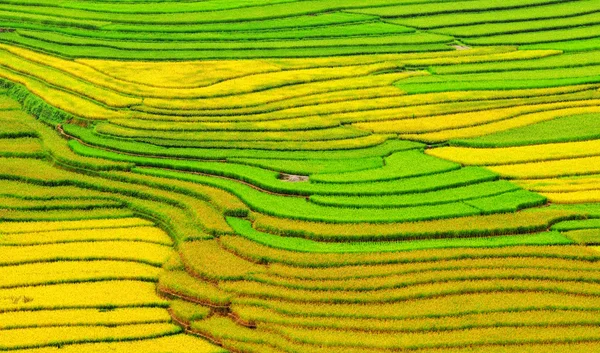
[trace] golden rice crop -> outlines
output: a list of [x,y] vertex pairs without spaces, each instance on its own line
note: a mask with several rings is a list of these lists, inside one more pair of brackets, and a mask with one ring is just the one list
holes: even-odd
[[200,280],[190,275],[184,271],[170,271],[168,272],[163,272],[160,277],[158,286],[159,290],[167,294],[174,294],[180,296],[185,296],[204,304],[220,306],[224,306],[230,304],[231,296],[214,285]]
[[138,323],[161,322],[168,322],[172,319],[165,308],[141,308],[117,308],[107,311],[102,311],[95,308],[91,309],[74,309],[52,310],[24,311],[15,311],[0,313],[0,329],[23,327],[59,326],[76,325],[100,325]]
[[265,274],[255,274],[251,276],[252,280],[263,283],[295,289],[339,291],[367,291],[406,287],[424,284],[437,283],[448,281],[470,281],[494,279],[509,279],[544,280],[600,282],[600,275],[597,275],[597,269],[589,270],[567,269],[547,269],[530,267],[514,268],[491,267],[487,268],[467,268],[455,268],[424,270],[403,274],[392,274],[387,276],[364,278],[355,278],[350,281],[346,278],[340,279],[306,279],[286,278]]
[[566,236],[580,244],[600,244],[600,229],[583,229],[581,230],[575,230],[564,233]]
[[0,226],[0,232],[5,233],[23,233],[40,232],[64,230],[97,229],[132,227],[152,226],[153,223],[144,219],[131,217],[133,218],[107,219],[95,219],[87,220],[65,221],[30,222],[3,222]]
[[600,341],[594,340],[584,340],[581,342],[559,342],[551,344],[547,343],[521,343],[513,345],[502,345],[494,346],[488,345],[454,348],[432,349],[425,350],[428,352],[433,353],[518,353],[542,353],[550,351],[576,353],[586,353],[600,350]]
[[0,180],[0,194],[22,197],[46,199],[59,198],[88,198],[105,197],[109,195],[92,190],[88,190],[73,186],[49,186],[26,183],[25,182],[9,180]]
[[211,311],[209,308],[182,300],[173,300],[170,305],[170,309],[174,316],[183,321],[188,322],[204,319],[209,315]]
[[[518,103],[527,104],[549,102],[555,102],[557,98],[552,95],[557,94],[575,93],[594,88],[590,86],[572,86],[555,89],[536,89],[493,91],[468,91],[433,93],[406,95],[393,99],[388,100],[390,106],[395,108],[382,108],[370,111],[364,109],[347,113],[329,115],[329,118],[348,123],[357,123],[404,119],[411,119],[468,112],[510,107]],[[592,91],[586,95],[596,95]]]
[[91,67],[110,76],[135,84],[157,87],[164,91],[168,88],[188,89],[211,85],[221,81],[264,73],[281,71],[280,67],[266,60],[256,60],[180,61],[175,62],[163,61],[133,61],[90,59],[78,59],[74,61]]
[[103,259],[108,260],[120,260],[135,261],[160,266],[169,256],[172,252],[172,247],[151,243],[132,241],[99,241],[97,242],[76,242],[38,245],[20,246],[16,246],[6,245],[2,246],[2,250],[5,254],[0,259],[0,264],[15,264],[42,261],[73,260]]
[[0,139],[0,154],[4,155],[9,154],[39,154],[43,151],[42,146],[39,140],[35,138],[20,138],[14,139]]
[[[521,115],[575,106],[579,106],[583,103],[576,101],[569,101],[551,102],[554,100],[569,98],[570,97],[550,97],[547,99],[552,103],[519,105],[506,108],[484,110],[422,117],[413,119],[392,120],[379,122],[359,123],[355,124],[356,127],[379,133],[417,134],[437,132],[445,130],[464,128],[485,124],[516,117]],[[589,94],[585,93],[574,93],[574,97],[588,98]],[[513,104],[521,103],[526,104],[527,100],[517,101]],[[545,96],[535,98],[534,102]]]
[[565,309],[553,310],[542,309],[518,311],[474,313],[454,316],[424,317],[395,320],[387,319],[367,319],[315,317],[298,316],[281,314],[269,309],[247,305],[233,305],[232,310],[244,320],[310,328],[315,327],[372,331],[422,331],[479,327],[513,326],[526,325],[535,326],[572,324],[583,323],[591,324],[600,322],[598,310]]
[[4,289],[0,289],[0,311],[11,310],[24,310],[36,308],[43,308],[47,309],[76,307],[89,308],[107,306],[167,306],[168,302],[158,297],[155,288],[155,283],[125,280],[123,281],[109,281],[39,286]]
[[0,238],[0,244],[21,245],[68,242],[87,241],[102,241],[111,240],[134,241],[140,241],[151,242],[166,245],[171,245],[172,241],[166,233],[157,227],[141,226],[139,227],[117,228],[109,229],[103,228],[52,231],[25,233],[15,233],[7,234]]
[[541,196],[542,195],[547,198],[550,202],[564,204],[587,203],[600,202],[600,190],[583,190],[585,191],[561,192],[541,192]]
[[591,157],[586,157],[547,161],[515,164],[492,166],[488,168],[503,176],[511,178],[521,178],[525,179],[532,178],[544,178],[579,175],[594,174],[600,173],[600,156],[595,156]]
[[593,140],[589,141],[544,144],[531,146],[508,147],[502,148],[479,148],[457,147],[444,147],[426,150],[427,154],[441,158],[450,160],[470,165],[491,165],[553,160],[568,158],[600,155],[600,140]]
[[[220,81],[209,86],[187,89],[189,96],[194,97],[214,97],[246,93],[273,88],[285,85],[290,85],[329,80],[333,79],[364,76],[374,72],[394,68],[398,66],[393,63],[375,63],[363,65],[361,64],[336,68],[332,67],[325,67],[302,69],[297,69],[253,74]],[[244,62],[238,62],[237,65],[244,65]]]
[[515,180],[514,182],[522,187],[532,191],[547,192],[562,192],[577,191],[598,189],[598,183],[600,183],[600,178],[596,175],[590,175],[586,176],[570,177],[545,179],[523,180]]
[[[310,104],[315,105],[321,103],[341,100],[338,95],[342,93],[348,94],[350,99],[365,98],[357,94],[356,90],[375,87],[379,94],[384,92],[389,93],[395,92],[396,96],[404,94],[399,89],[389,86],[394,82],[401,79],[425,74],[421,72],[408,72],[406,73],[395,73],[373,76],[364,76],[337,78],[333,77],[328,80],[295,84],[269,88],[266,95],[264,91],[241,93],[242,94],[202,98],[191,100],[187,96],[191,95],[194,91],[187,91],[179,92],[177,97],[182,99],[175,99],[164,93],[159,98],[149,98],[144,100],[144,105],[149,107],[179,110],[188,110],[219,109],[221,113],[240,115],[256,112],[266,112]],[[249,119],[245,115],[243,119]]]
[[0,66],[0,77],[22,84],[32,93],[42,98],[48,103],[54,107],[58,108],[75,115],[83,118],[92,119],[125,118],[129,116],[127,111],[114,110],[106,108],[99,104],[79,96],[50,86],[35,79],[14,72]]
[[40,64],[25,60],[4,50],[0,50],[0,65],[5,68],[17,73],[34,78],[44,83],[94,100],[112,107],[123,108],[142,103],[142,98],[135,98],[123,95],[96,85],[91,84],[86,80],[82,80],[67,74],[59,70],[49,68],[44,64]]
[[431,142],[441,142],[453,139],[473,137],[489,134],[510,129],[529,125],[563,116],[590,113],[595,113],[600,112],[600,110],[597,106],[600,101],[596,100],[588,100],[577,103],[578,107],[560,109],[521,115],[513,118],[476,126],[448,130],[437,132],[418,134],[399,134],[401,138]]
[[472,344],[493,343],[498,344],[524,342],[570,341],[574,340],[595,339],[600,339],[600,328],[596,325],[576,325],[564,327],[514,327],[476,328],[467,330],[441,331],[418,333],[405,333],[401,335],[390,333],[370,333],[366,335],[358,335],[353,331],[346,332],[342,331],[321,329],[305,329],[276,325],[269,325],[270,328],[293,340],[320,345],[333,346],[398,349],[424,347],[430,347],[467,346]]
[[139,263],[132,262],[112,261],[58,261],[60,262],[42,263],[35,263],[12,266],[0,266],[0,286],[5,288],[12,287],[54,283],[86,281],[90,281],[102,279],[118,279],[147,280],[154,281],[158,280],[158,275],[162,270],[161,268]]
[[157,337],[177,333],[181,331],[181,327],[168,323],[122,325],[113,327],[99,326],[48,327],[32,328],[28,328],[9,330],[0,330],[0,347],[4,349],[24,348],[28,347],[32,348],[51,345],[80,342],[108,341],[132,339],[141,339],[151,337]]
[[121,80],[113,75],[108,75],[88,65],[76,61],[63,59],[58,57],[37,52],[26,49],[9,45],[0,44],[0,48],[7,52],[31,62],[47,66],[71,75],[94,85],[107,88],[115,91],[138,96],[156,94],[160,94],[162,89],[143,85],[135,84],[132,82]]
[[[126,352],[161,353],[167,352],[174,353],[189,353],[190,351],[200,353],[224,353],[224,350],[211,344],[206,341],[190,335],[182,334],[177,334],[154,338],[141,339],[130,341],[105,342],[93,343],[85,343],[69,345],[64,345],[60,347],[51,347],[39,348],[34,351],[37,353],[75,353],[88,352],[103,353]],[[31,353],[32,349],[25,349],[23,350],[13,350],[14,353]]]
[[270,309],[281,314],[294,316],[343,318],[400,319],[406,319],[426,317],[437,318],[441,316],[452,316],[500,311],[512,312],[537,309],[582,308],[593,310],[598,310],[598,297],[559,293],[543,292],[501,292],[459,294],[435,297],[423,297],[401,302],[356,304],[336,303],[296,302],[248,298],[234,298],[234,305],[250,305]]
[[378,277],[399,274],[418,274],[424,271],[434,271],[443,269],[461,271],[465,269],[486,268],[496,268],[500,269],[519,268],[525,269],[530,268],[595,271],[600,270],[600,264],[592,262],[570,259],[546,258],[538,258],[518,255],[514,257],[497,257],[454,259],[428,259],[422,262],[378,265],[358,265],[324,268],[304,268],[300,271],[298,267],[274,263],[269,266],[268,273],[285,278],[293,278],[319,280],[336,279],[353,279]]
[[446,282],[438,282],[422,284],[417,284],[406,287],[359,292],[349,291],[338,291],[293,289],[282,286],[246,281],[220,283],[219,287],[229,293],[246,296],[294,301],[334,303],[367,303],[401,301],[418,298],[442,296],[462,293],[518,291],[567,292],[581,295],[600,296],[600,284],[574,281],[565,281],[554,279],[534,279],[530,280],[524,279],[476,279],[450,280]]
[[20,197],[6,196],[0,196],[0,208],[6,209],[29,210],[41,210],[64,209],[78,209],[113,208],[118,208],[123,206],[123,204],[113,199],[91,199],[87,198],[81,199],[55,199],[51,200],[43,199],[25,199]]
[[249,273],[262,271],[265,269],[260,266],[236,256],[220,247],[215,240],[206,240],[202,241],[185,242],[179,245],[179,252],[183,261],[190,271],[199,276],[217,280],[224,279],[240,279]]

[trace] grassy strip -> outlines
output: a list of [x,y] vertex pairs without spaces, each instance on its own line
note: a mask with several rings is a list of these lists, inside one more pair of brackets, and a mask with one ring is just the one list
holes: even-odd
[[[574,17],[568,17],[531,21],[508,22],[480,25],[475,25],[445,28],[436,30],[436,32],[457,37],[479,37],[492,36],[528,33],[543,31],[561,31],[558,33],[567,33],[567,31],[573,31],[577,32],[577,27],[588,26],[592,26],[600,24],[600,17],[598,13],[592,13]],[[516,38],[524,38],[520,36]]]
[[334,159],[363,158],[387,155],[394,152],[417,148],[424,145],[415,142],[396,140],[381,141],[370,146],[359,146],[338,150],[329,150],[325,148],[321,151],[269,151],[252,148],[246,149],[232,149],[226,148],[218,149],[172,148],[166,148],[146,143],[134,142],[111,138],[102,137],[95,134],[90,130],[72,125],[63,126],[66,132],[92,145],[140,155],[182,157],[202,159],[222,159],[231,157],[252,158],[299,159],[303,160],[320,159]]
[[534,31],[525,33],[505,34],[495,35],[482,37],[466,38],[462,40],[469,45],[500,45],[509,43],[515,45],[522,45],[542,43],[558,41],[568,41],[584,39],[589,39],[597,37],[600,30],[600,26],[594,25],[583,26],[572,28],[549,30]]
[[582,15],[597,12],[598,9],[596,4],[592,2],[557,2],[550,4],[544,4],[537,8],[530,8],[496,9],[492,11],[471,12],[442,14],[429,16],[419,16],[389,20],[398,23],[413,27],[422,28],[438,28],[482,24],[492,24],[497,23],[526,21],[533,24],[537,20],[549,19],[572,18],[578,15]]
[[[110,30],[104,30],[112,26],[103,27],[102,31],[74,28],[64,29],[64,28],[52,31],[80,38],[91,38],[109,41],[115,40],[128,41],[170,42],[177,41],[199,41],[208,43],[212,42],[235,41],[247,41],[286,40],[293,41],[297,40],[324,39],[394,35],[398,35],[415,32],[413,28],[383,22],[373,21],[372,17],[370,21],[365,21],[354,23],[346,23],[339,25],[332,23],[325,26],[311,27],[306,26],[287,29],[248,31],[236,31],[231,29],[223,31],[191,31],[188,27],[183,31],[159,31],[152,27],[146,26],[151,31],[123,31],[115,29],[113,25]],[[369,20],[369,16],[359,15],[354,16]]]
[[101,124],[95,127],[95,132],[102,135],[107,135],[115,137],[138,139],[149,139],[164,140],[171,143],[174,147],[179,143],[183,145],[196,143],[200,146],[209,142],[224,141],[228,141],[234,147],[236,142],[249,141],[281,141],[287,144],[297,141],[323,141],[357,137],[368,135],[366,131],[345,127],[337,127],[329,129],[308,130],[280,132],[278,131],[264,131],[256,132],[242,131],[196,132],[181,132],[165,131],[137,130],[121,127],[117,125],[107,124]]
[[486,238],[429,240],[398,242],[386,242],[370,243],[366,242],[356,243],[321,243],[310,240],[298,238],[286,238],[254,230],[250,222],[242,219],[227,217],[228,222],[238,234],[251,240],[272,247],[292,251],[326,253],[381,252],[390,252],[426,249],[472,247],[494,247],[524,245],[546,245],[571,244],[570,240],[556,232],[537,233],[533,235],[513,236],[502,236]]
[[566,231],[586,229],[593,229],[600,228],[600,219],[588,219],[584,220],[578,220],[566,221],[555,224],[550,228],[553,230],[562,231]]
[[[48,32],[41,32],[34,36],[30,32],[28,37],[6,33],[1,38],[2,42],[26,47],[70,58],[84,58],[134,60],[188,60],[211,59],[290,58],[321,57],[336,55],[352,55],[446,51],[450,50],[446,43],[450,41],[450,37],[438,35],[429,35],[407,34],[399,37],[411,37],[414,44],[409,40],[398,39],[399,36],[363,38],[362,42],[367,42],[367,45],[359,45],[352,39],[328,40],[313,40],[312,47],[307,47],[308,42],[298,41],[301,46],[289,48],[289,42],[285,41],[279,42],[280,48],[263,48],[256,44],[246,44],[240,41],[237,49],[230,49],[228,43],[222,43],[207,45],[196,43],[170,43],[170,48],[165,48],[166,44],[156,45],[149,43],[141,44],[114,41],[111,47],[107,47],[107,41],[99,40],[92,45],[93,40],[79,40],[79,44],[70,43],[71,37],[53,38],[60,42],[47,42]],[[188,49],[182,48],[183,44],[187,44]],[[69,44],[61,44],[60,41],[64,41]],[[53,37],[59,36],[54,33]]]
[[430,158],[421,151],[409,151],[396,153],[384,159],[385,165],[377,169],[340,173],[333,173],[321,175],[313,175],[310,181],[321,183],[352,183],[382,181],[406,178],[441,173],[459,169],[461,165],[436,158]]
[[498,258],[515,257],[561,259],[575,259],[587,261],[597,261],[600,257],[597,253],[578,246],[549,247],[529,246],[497,247],[492,248],[431,249],[395,252],[373,253],[329,253],[301,252],[289,251],[266,246],[239,236],[226,236],[218,239],[222,246],[240,256],[261,263],[278,263],[298,267],[321,268],[355,265],[363,265],[400,264],[430,261],[450,260],[460,258]]
[[482,211],[482,214],[486,214],[502,212],[514,212],[526,208],[544,205],[547,201],[546,198],[538,194],[524,190],[518,190],[510,192],[499,195],[463,201],[468,205],[472,206]]
[[243,164],[290,174],[303,175],[335,173],[346,172],[379,168],[383,166],[383,160],[379,157],[370,157],[368,158],[363,158],[336,160],[320,160],[316,159],[310,160],[303,160],[255,158],[228,158],[228,162]]
[[600,65],[600,60],[595,52],[582,52],[580,53],[569,53],[531,60],[502,61],[494,62],[442,66],[431,68],[435,73],[439,75],[491,72],[510,71],[533,70],[576,67],[587,66]]
[[468,200],[478,198],[496,195],[517,190],[518,186],[506,181],[494,181],[475,184],[454,188],[450,188],[437,191],[402,195],[359,196],[330,196],[314,195],[310,197],[310,201],[325,206],[350,207],[376,207],[380,208],[393,207],[401,207],[421,205],[429,205]]

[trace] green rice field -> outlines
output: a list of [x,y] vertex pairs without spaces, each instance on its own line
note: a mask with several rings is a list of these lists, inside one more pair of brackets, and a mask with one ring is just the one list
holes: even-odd
[[0,2],[0,352],[25,353],[392,353],[477,353],[600,352],[600,2],[593,0],[5,0]]

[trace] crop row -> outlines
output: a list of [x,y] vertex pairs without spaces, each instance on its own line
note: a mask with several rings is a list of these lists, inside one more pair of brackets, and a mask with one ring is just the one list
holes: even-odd
[[566,219],[577,218],[576,214],[569,211],[549,210],[533,210],[516,213],[507,213],[481,216],[483,215],[415,222],[380,224],[363,223],[347,224],[334,224],[322,222],[310,222],[274,217],[262,214],[253,214],[254,226],[257,230],[285,236],[302,237],[315,240],[334,241],[385,240],[424,238],[487,236],[513,234],[545,230],[553,223]]
[[487,247],[477,248],[445,249],[432,249],[378,253],[325,253],[289,251],[266,246],[241,237],[229,236],[219,237],[220,244],[226,249],[242,257],[258,263],[280,263],[295,266],[321,268],[354,265],[362,265],[408,263],[427,261],[427,259],[446,260],[459,258],[520,257],[575,259],[594,261],[600,257],[597,252],[589,251],[577,246],[546,247],[532,246]]
[[323,243],[301,238],[290,238],[278,236],[254,230],[250,222],[229,216],[228,222],[238,234],[254,242],[273,248],[299,252],[314,253],[357,253],[380,252],[393,252],[425,249],[474,247],[496,247],[522,245],[550,245],[571,244],[570,240],[556,232],[549,232],[526,235],[501,236],[489,238],[444,239],[422,240],[399,242],[354,242],[332,243]]

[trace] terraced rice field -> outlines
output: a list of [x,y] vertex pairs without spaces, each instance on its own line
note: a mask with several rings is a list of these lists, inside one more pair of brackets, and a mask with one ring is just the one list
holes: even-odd
[[431,353],[600,352],[600,4],[594,0],[311,0],[35,0],[5,0],[0,3],[0,350],[21,353],[119,352],[192,353],[301,353],[426,352]]

